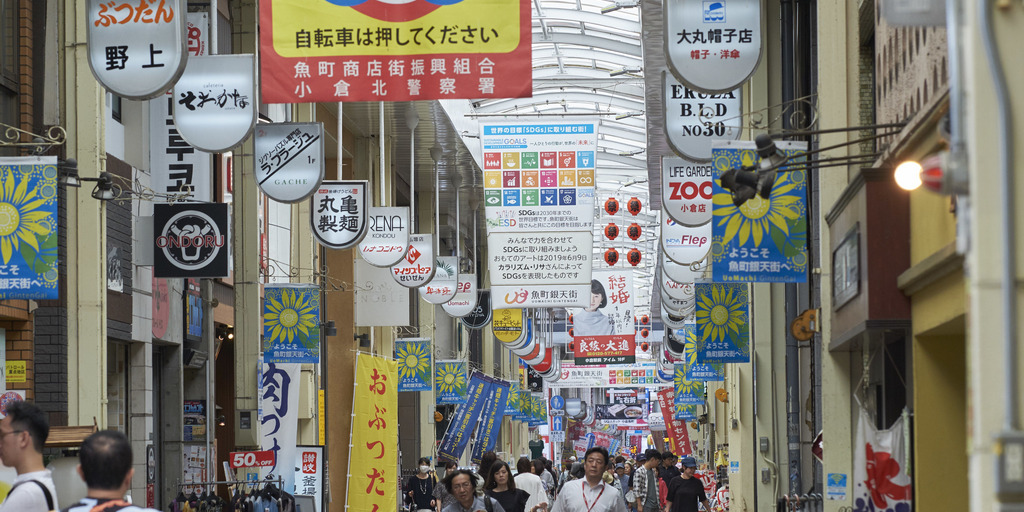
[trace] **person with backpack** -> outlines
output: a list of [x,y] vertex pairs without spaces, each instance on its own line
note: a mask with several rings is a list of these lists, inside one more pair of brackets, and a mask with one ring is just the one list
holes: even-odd
[[43,447],[49,433],[49,424],[46,414],[35,404],[23,401],[15,401],[7,406],[7,415],[0,422],[0,459],[4,466],[15,468],[18,475],[6,497],[0,506],[0,512],[48,512],[59,508],[51,473],[44,465],[42,455]]
[[123,433],[112,430],[104,430],[92,434],[82,443],[79,455],[80,461],[78,472],[88,488],[86,498],[64,509],[63,512],[89,512],[93,511],[112,512],[158,512],[153,509],[139,507],[124,501],[124,497],[130,488],[134,474],[131,446],[127,438]]

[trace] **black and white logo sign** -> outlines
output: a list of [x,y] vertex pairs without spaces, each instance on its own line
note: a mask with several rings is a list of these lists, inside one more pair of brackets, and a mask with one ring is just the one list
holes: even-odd
[[154,209],[154,221],[155,245],[154,272],[156,278],[209,278],[228,277],[228,208],[226,204],[155,204]]
[[293,203],[309,197],[321,184],[324,174],[323,123],[275,123],[259,125],[255,130],[255,153],[256,165],[254,169],[254,175],[260,188],[271,198],[280,202]]
[[476,307],[467,315],[462,318],[462,322],[467,328],[474,329],[479,329],[485,327],[491,320],[492,314],[490,290],[478,290],[478,294]]
[[741,108],[741,92],[739,88],[721,93],[711,94],[696,91],[679,82],[671,73],[663,71],[665,116],[665,130],[670,146],[679,154],[694,160],[707,162],[711,160],[711,140],[736,140],[740,137],[742,121]]
[[311,228],[318,242],[327,247],[334,249],[346,249],[359,243],[366,234],[367,220],[367,180],[357,181],[324,181],[311,198]]

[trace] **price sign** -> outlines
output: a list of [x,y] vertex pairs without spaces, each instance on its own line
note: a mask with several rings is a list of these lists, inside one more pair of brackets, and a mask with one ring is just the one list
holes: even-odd
[[230,452],[229,457],[230,467],[234,469],[240,468],[257,467],[266,467],[273,466],[275,458],[273,451],[264,451]]

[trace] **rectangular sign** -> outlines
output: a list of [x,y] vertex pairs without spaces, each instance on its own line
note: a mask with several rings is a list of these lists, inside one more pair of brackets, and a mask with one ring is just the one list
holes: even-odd
[[229,467],[233,469],[255,467],[265,467],[274,465],[275,457],[274,452],[269,450],[262,450],[260,451],[230,452],[228,461]]
[[6,383],[22,383],[26,382],[27,368],[27,361],[6,361]]
[[275,458],[272,466],[265,466],[261,471],[261,475],[271,474],[282,477],[285,491],[292,492],[294,485],[294,477],[290,465],[294,462],[296,450],[299,409],[298,405],[301,374],[301,364],[297,363],[276,364],[263,362],[261,366],[259,395],[260,399],[259,421],[260,425],[260,446],[262,450],[275,452]]
[[427,2],[365,2],[293,0],[260,2],[260,52],[263,100],[268,103],[293,103],[359,101],[395,101],[529,97],[532,92],[531,3],[527,0],[498,0]]
[[561,365],[561,378],[557,381],[548,383],[549,388],[597,388],[620,387],[662,387],[666,384],[659,380],[656,374],[656,363],[641,363],[625,365],[578,365],[564,361]]
[[174,98],[171,91],[149,101],[150,119],[150,166],[152,186],[156,193],[164,195],[161,200],[168,201],[172,198],[200,202],[209,202],[213,200],[212,155],[195,148],[183,139],[174,124],[173,115]]
[[593,233],[579,231],[562,233],[509,233],[501,232],[491,233],[487,238],[489,260],[500,272],[492,275],[491,280],[492,285],[508,285],[538,279],[554,284],[571,284],[586,281],[585,277],[591,275],[592,257],[576,253],[578,247],[592,245]]
[[624,270],[602,270],[593,272],[588,306],[582,309],[572,310],[572,336],[575,347],[574,357],[576,365],[601,364],[630,364],[635,362],[636,340],[636,331],[634,315],[632,268]]
[[[717,362],[722,363],[750,362],[749,285],[745,283],[737,284],[696,283],[695,287],[697,343],[695,348],[697,363]],[[725,318],[712,320],[712,311],[722,311]]]
[[313,496],[314,508],[313,512],[321,512],[323,508],[323,494],[325,470],[324,448],[320,446],[300,446],[296,461],[295,482],[295,496]]
[[700,405],[704,403],[705,386],[703,381],[695,380],[688,380],[686,376],[687,365],[676,363],[673,368],[675,403],[678,405],[684,404],[689,405]]
[[399,378],[398,387],[398,392],[409,392],[428,391],[432,389],[431,381],[432,367],[432,346],[430,340],[426,338],[408,338],[395,340],[395,359],[398,365]]
[[437,405],[466,403],[467,397],[467,380],[468,370],[465,362],[456,360],[438,360],[434,368],[434,388]]
[[663,415],[669,440],[670,440],[672,453],[680,456],[689,455],[691,452],[691,446],[689,440],[689,436],[685,421],[673,418],[674,400],[674,392],[671,388],[660,390],[657,394],[658,401]]
[[644,405],[640,404],[633,405],[613,404],[598,404],[594,406],[594,416],[598,423],[625,427],[640,428],[646,426],[646,415]]
[[298,284],[267,284],[265,288],[263,316],[263,344],[264,360],[269,363],[318,363],[320,359],[320,290],[316,285]]
[[682,334],[684,340],[684,350],[683,361],[685,365],[685,379],[693,381],[725,381],[725,363],[715,362],[697,362],[697,358],[696,349],[697,345],[696,325],[691,323],[684,324],[682,330],[675,331],[679,334]]
[[228,204],[177,203],[173,204],[155,204],[153,221],[154,249],[154,276],[160,278],[220,278],[228,276],[229,243]]
[[492,451],[497,441],[502,421],[509,398],[509,384],[503,381],[492,379],[488,395],[480,417],[476,439],[470,461],[478,464],[484,452]]
[[7,222],[0,246],[0,299],[30,299],[35,300],[59,298],[58,259],[58,167],[56,157],[14,157],[0,159],[0,178],[2,185]]
[[574,307],[584,305],[589,300],[590,284],[569,285],[547,284],[538,284],[534,285],[521,285],[491,286],[492,309],[496,310],[553,307]]

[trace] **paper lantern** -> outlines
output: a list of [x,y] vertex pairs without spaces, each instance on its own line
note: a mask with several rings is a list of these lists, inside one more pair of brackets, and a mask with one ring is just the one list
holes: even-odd
[[[641,262],[641,252],[637,249],[631,249],[627,254],[627,260],[631,265],[636,266]],[[607,251],[606,253],[606,262],[607,260]],[[613,248],[608,250],[614,250]]]
[[606,263],[610,266],[614,266],[617,262],[619,258],[619,255],[617,250],[613,248],[610,248],[605,251],[604,255],[604,259]]
[[614,215],[618,212],[619,208],[619,204],[616,198],[608,198],[604,204],[604,209],[608,215]]
[[635,241],[639,239],[642,233],[642,229],[640,225],[636,223],[632,223],[627,228],[627,235],[630,239]]
[[609,223],[604,229],[604,234],[608,240],[615,240],[619,234],[619,230],[618,226],[614,223]]
[[645,314],[640,317],[640,323],[643,325],[647,325],[650,323],[650,319],[649,315]]
[[641,212],[642,208],[642,203],[637,197],[633,197],[628,200],[627,205],[627,209],[632,215],[636,216]]

